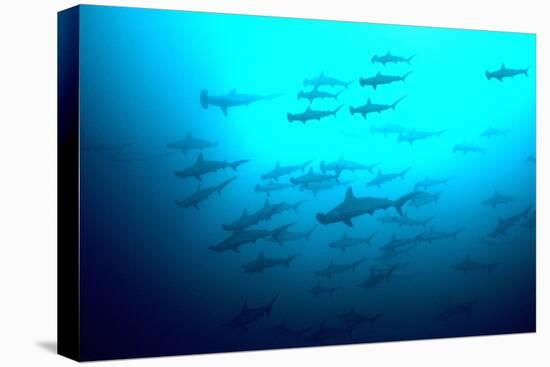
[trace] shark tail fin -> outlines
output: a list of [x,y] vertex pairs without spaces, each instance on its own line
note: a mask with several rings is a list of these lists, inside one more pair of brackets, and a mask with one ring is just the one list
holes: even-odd
[[414,59],[416,55],[414,54],[412,55],[408,58],[406,60],[407,64],[411,65],[410,64],[410,62]]
[[288,268],[293,259],[294,259],[300,255],[301,254],[297,254],[290,256],[286,259],[284,264],[285,268]]
[[397,100],[392,104],[389,106],[393,109],[395,109],[395,108],[399,102],[401,102],[405,97],[406,99],[406,95],[404,96],[403,96]]
[[281,237],[280,239],[280,234],[284,232],[285,230],[294,225],[294,223],[289,223],[291,224],[288,224],[278,227],[272,231],[271,238],[273,238],[278,244],[282,244]]
[[431,217],[422,222],[422,226],[424,227],[431,221],[435,218],[435,216],[431,216]]
[[267,316],[270,318],[271,314],[271,312],[273,305],[277,298],[278,298],[279,294],[277,293],[266,307],[265,311]]
[[240,160],[230,163],[230,167],[234,170],[232,171],[237,171],[237,168],[241,165],[246,163],[250,161],[251,160],[248,159],[244,160]]
[[336,115],[336,114],[344,105],[342,104],[340,105],[336,108],[336,109],[332,111],[332,115]]
[[[216,191],[217,191],[219,195],[221,192],[229,183],[237,178],[237,176],[235,176],[221,183],[217,186]],[[256,186],[258,186],[257,184]]]
[[491,77],[490,72],[489,71],[485,71],[485,75],[488,81],[489,79],[490,81]]
[[404,215],[402,209],[403,206],[411,199],[418,194],[418,192],[414,192],[405,195],[401,197],[394,201],[394,205],[393,205],[397,212],[402,216]]
[[316,228],[317,226],[317,224],[313,226],[309,231],[305,233],[305,239],[308,240],[309,240],[312,233]]
[[412,73],[412,71],[408,71],[410,72],[405,73],[401,78],[404,82],[408,76]]
[[408,167],[408,168],[402,171],[401,171],[399,175],[401,179],[403,179],[406,173],[411,170],[411,167]]
[[311,159],[305,162],[300,165],[300,169],[302,170],[302,173],[306,167],[315,160],[313,159]]
[[202,90],[200,94],[200,102],[203,109],[207,109],[209,104],[208,91],[206,90]]

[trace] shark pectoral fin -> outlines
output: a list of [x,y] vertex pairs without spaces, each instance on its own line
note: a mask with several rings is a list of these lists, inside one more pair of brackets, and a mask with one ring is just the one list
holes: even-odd
[[344,223],[345,224],[349,227],[353,227],[353,223],[352,223],[350,218],[347,218],[342,220]]
[[227,106],[220,106],[221,109],[224,115],[227,116]]

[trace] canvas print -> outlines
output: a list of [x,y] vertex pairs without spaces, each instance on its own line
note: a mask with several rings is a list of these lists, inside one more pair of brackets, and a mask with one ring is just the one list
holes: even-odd
[[221,352],[529,332],[535,331],[536,37],[532,34],[127,8],[80,6],[79,11],[79,225],[80,353],[83,360]]

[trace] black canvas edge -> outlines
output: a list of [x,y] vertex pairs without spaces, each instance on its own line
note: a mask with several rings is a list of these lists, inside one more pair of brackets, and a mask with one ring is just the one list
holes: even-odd
[[80,10],[78,6],[57,13],[57,22],[58,29],[57,38],[57,115],[57,163],[58,167],[57,176],[57,300],[57,354],[79,361],[80,357],[79,294],[80,289],[79,278],[79,122],[79,46]]

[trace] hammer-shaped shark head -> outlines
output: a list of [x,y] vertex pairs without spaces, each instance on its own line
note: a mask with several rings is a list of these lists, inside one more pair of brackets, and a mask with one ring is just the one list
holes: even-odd
[[317,213],[316,217],[319,222],[324,225],[329,224],[329,223],[328,219],[326,215],[322,213]]
[[378,61],[379,59],[380,58],[376,55],[375,55],[371,58],[371,62],[373,63]]

